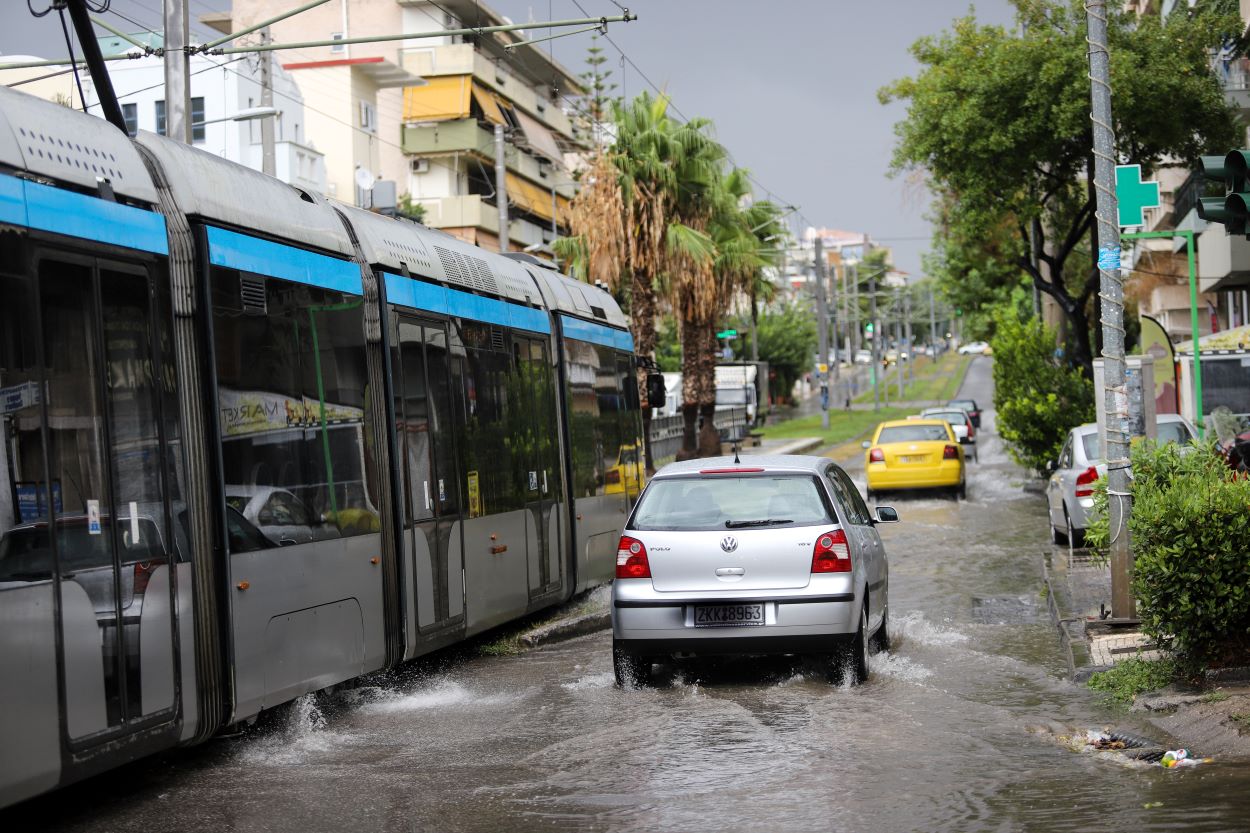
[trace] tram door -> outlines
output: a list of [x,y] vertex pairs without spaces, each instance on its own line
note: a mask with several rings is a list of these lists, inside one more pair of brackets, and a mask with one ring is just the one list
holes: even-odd
[[541,597],[559,589],[561,577],[559,517],[556,508],[560,498],[558,428],[553,387],[554,376],[549,359],[547,341],[517,336],[514,340],[513,348],[523,397],[522,406],[527,415],[526,484],[526,504],[529,514],[528,521],[536,530],[537,550],[528,553],[530,599]]
[[399,376],[397,409],[399,443],[403,467],[405,502],[404,548],[415,570],[416,604],[419,629],[424,633],[462,625],[464,617],[463,559],[458,522],[461,517],[450,382],[447,335],[445,324],[401,317],[398,329]]
[[[50,519],[57,566],[65,688],[66,729],[72,741],[131,724],[148,725],[172,717],[175,687],[171,575],[173,540],[164,498],[175,486],[166,448],[178,439],[162,429],[163,381],[156,343],[164,317],[153,310],[149,276],[142,270],[100,261],[59,259],[39,263],[39,294],[45,370],[46,453],[52,470],[42,479],[37,447],[19,450],[22,485],[30,499],[19,490],[19,532],[45,538]],[[51,573],[51,551],[43,549],[46,564],[36,572]],[[35,433],[22,438],[36,443]]]

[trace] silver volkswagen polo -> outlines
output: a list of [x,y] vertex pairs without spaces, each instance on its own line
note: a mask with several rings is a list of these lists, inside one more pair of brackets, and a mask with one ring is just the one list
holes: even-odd
[[673,655],[802,654],[818,656],[831,680],[840,682],[848,670],[854,683],[866,680],[868,646],[888,647],[888,562],[875,524],[897,521],[895,509],[883,506],[871,513],[848,475],[828,458],[812,456],[752,456],[741,462],[728,456],[666,465],[652,478],[629,518],[619,545],[612,608],[614,668],[618,684],[647,684],[653,662]]

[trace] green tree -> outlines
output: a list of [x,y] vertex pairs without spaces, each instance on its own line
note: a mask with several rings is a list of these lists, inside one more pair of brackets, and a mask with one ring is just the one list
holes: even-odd
[[1007,442],[1010,455],[1021,465],[1039,472],[1045,471],[1049,462],[1057,458],[1067,430],[1094,419],[1095,409],[1092,383],[1079,371],[1056,356],[1054,332],[1037,318],[1021,318],[1014,309],[1006,309],[998,316],[993,341],[996,426],[1000,436]]
[[[1067,318],[1070,359],[1088,373],[1092,359],[1089,306],[1098,285],[1098,271],[1077,250],[1093,229],[1093,201],[1086,177],[1092,161],[1085,12],[1080,0],[1015,0],[1024,33],[978,23],[973,14],[955,21],[950,31],[918,40],[911,49],[922,70],[880,90],[880,100],[907,102],[907,117],[896,125],[895,171],[922,171],[942,202],[940,236],[956,228],[959,247],[976,246],[979,239],[1001,252],[1004,223],[1014,238],[1005,250],[1039,290],[1051,296]],[[1190,164],[1209,149],[1229,146],[1237,140],[1234,118],[1210,65],[1210,51],[1243,29],[1239,15],[1227,13],[1227,3],[1203,3],[1161,21],[1156,15],[1138,18],[1108,5],[1114,119],[1119,153],[1150,170],[1164,163]],[[959,256],[977,268],[991,266],[996,280],[1007,277],[989,258]]]
[[760,360],[768,362],[770,375],[769,391],[774,400],[788,400],[799,377],[811,369],[812,357],[817,348],[817,323],[810,307],[797,303],[792,303],[773,310],[765,310],[758,318],[758,337]]

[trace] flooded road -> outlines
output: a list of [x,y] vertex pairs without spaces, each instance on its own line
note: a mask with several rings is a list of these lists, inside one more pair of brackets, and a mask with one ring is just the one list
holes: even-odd
[[[1159,738],[1159,733],[1065,680],[1066,666],[1041,593],[1039,554],[1047,544],[1043,499],[1023,491],[1024,474],[1008,460],[992,431],[993,412],[986,415],[979,462],[970,466],[969,499],[890,498],[903,523],[881,527],[891,563],[892,651],[871,658],[871,679],[859,688],[834,688],[786,662],[742,661],[661,668],[654,688],[624,691],[613,686],[609,633],[603,632],[517,656],[470,658],[420,666],[388,683],[301,701],[285,726],[143,762],[21,807],[32,828],[79,831],[318,830],[398,831],[617,830],[971,831],[1142,830],[1230,831],[1250,829],[1250,763],[1222,761],[1185,772],[1122,764],[1062,749],[1049,732],[1114,724]],[[990,403],[990,362],[978,359],[961,394]]]

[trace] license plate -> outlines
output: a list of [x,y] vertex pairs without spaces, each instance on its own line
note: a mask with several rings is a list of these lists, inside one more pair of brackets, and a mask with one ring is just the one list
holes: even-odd
[[694,627],[703,627],[764,626],[764,604],[757,604],[722,605],[712,606],[695,606],[694,611]]
[[925,455],[904,455],[899,458],[901,463],[917,463],[924,462],[926,458]]

